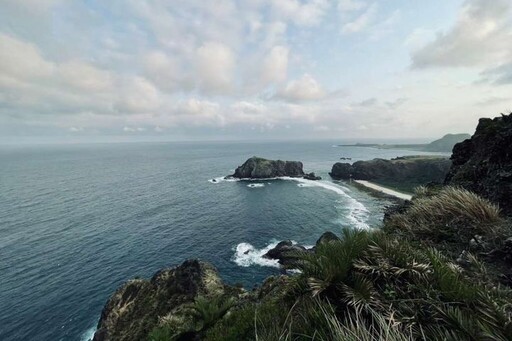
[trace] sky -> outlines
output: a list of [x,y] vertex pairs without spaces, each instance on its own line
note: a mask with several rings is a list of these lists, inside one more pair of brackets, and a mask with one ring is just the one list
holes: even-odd
[[0,143],[44,142],[174,140],[342,139],[353,138],[437,138],[447,133],[474,132],[479,117],[492,117],[512,111],[512,1],[508,0],[244,0],[183,0],[0,0]]

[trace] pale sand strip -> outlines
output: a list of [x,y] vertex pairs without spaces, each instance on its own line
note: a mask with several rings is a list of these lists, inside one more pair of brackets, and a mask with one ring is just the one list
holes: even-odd
[[391,189],[363,180],[353,180],[356,182],[366,187],[382,193],[402,199],[407,200],[411,200],[412,196],[411,195],[395,191]]

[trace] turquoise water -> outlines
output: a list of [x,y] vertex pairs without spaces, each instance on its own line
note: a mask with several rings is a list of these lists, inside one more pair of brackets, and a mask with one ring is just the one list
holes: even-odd
[[[323,231],[330,230],[336,232],[343,226],[361,227],[379,226],[386,200],[374,198],[344,183],[331,181],[327,173],[340,156],[352,157],[353,161],[378,157],[389,158],[418,152],[356,148],[332,148],[333,142],[239,143],[171,143],[97,144],[64,146],[0,147],[0,308],[0,340],[85,340],[93,331],[103,306],[111,293],[125,281],[136,276],[149,277],[160,268],[176,265],[188,258],[199,258],[210,261],[217,266],[223,278],[230,283],[241,283],[249,288],[267,276],[279,272],[272,262],[265,261],[259,256],[278,240],[291,239],[304,244],[313,244]],[[314,171],[325,179],[320,182],[281,180],[249,182],[208,181],[230,173],[247,158],[254,155],[270,158],[304,161],[305,171]]]

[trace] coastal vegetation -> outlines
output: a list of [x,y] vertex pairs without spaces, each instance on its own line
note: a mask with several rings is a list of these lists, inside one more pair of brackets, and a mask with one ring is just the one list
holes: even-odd
[[[473,139],[456,146],[452,157],[455,161],[444,184],[418,186],[411,201],[403,201],[387,210],[382,228],[365,230],[343,228],[335,234],[325,233],[311,250],[281,242],[279,252],[268,251],[267,255],[276,255],[286,275],[269,277],[258,287],[250,291],[224,284],[213,266],[197,260],[190,260],[175,268],[159,271],[150,281],[138,280],[128,283],[117,291],[105,307],[93,341],[122,340],[145,340],[158,341],[181,340],[369,340],[512,340],[512,227],[510,215],[499,207],[510,207],[510,197],[493,195],[493,185],[486,189],[463,180],[469,168],[490,170],[485,179],[501,180],[501,186],[510,186],[510,177],[502,170],[508,170],[512,164],[511,157],[496,157],[505,153],[500,142],[512,135],[512,119],[508,116],[481,122]],[[490,130],[499,132],[498,142],[489,144],[499,150],[480,145]],[[464,156],[470,146],[472,150],[486,149],[484,163],[482,153],[469,157]],[[481,189],[478,193],[467,187]]]

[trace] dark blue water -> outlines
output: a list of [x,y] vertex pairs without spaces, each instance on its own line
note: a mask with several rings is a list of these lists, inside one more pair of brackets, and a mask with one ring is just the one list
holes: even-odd
[[[103,306],[111,293],[125,281],[136,276],[149,277],[160,268],[176,265],[188,258],[199,258],[213,262],[228,283],[242,283],[249,288],[277,270],[257,256],[274,241],[288,239],[311,245],[324,230],[338,231],[342,226],[377,226],[381,219],[384,202],[345,184],[330,182],[327,173],[340,156],[349,156],[354,160],[413,154],[405,151],[388,151],[359,148],[332,148],[331,142],[243,143],[218,143],[196,143],[122,144],[22,147],[0,147],[0,340],[86,340],[96,324]],[[253,155],[303,161],[307,171],[314,171],[326,179],[317,184],[283,180],[256,182],[226,182],[212,183],[207,180],[230,173],[248,157]],[[250,250],[249,255],[243,255],[242,250]]]

